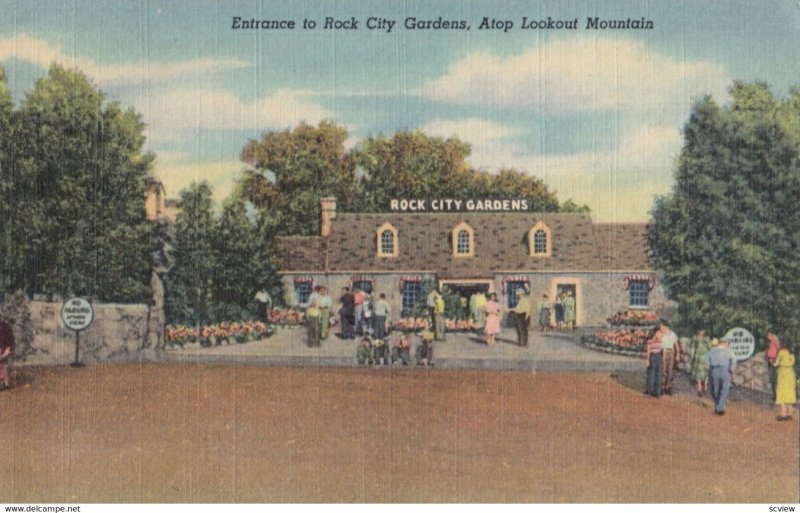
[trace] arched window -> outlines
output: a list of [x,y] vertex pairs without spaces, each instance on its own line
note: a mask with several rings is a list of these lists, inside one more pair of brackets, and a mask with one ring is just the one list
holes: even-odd
[[533,257],[547,257],[551,256],[552,248],[552,236],[549,228],[543,223],[543,222],[539,222],[531,228],[528,233],[529,255]]
[[381,237],[381,254],[394,254],[394,233],[387,229],[382,232]]
[[546,253],[547,247],[547,235],[545,231],[540,229],[534,233],[534,254],[542,254]]
[[398,231],[389,223],[385,223],[376,230],[377,240],[377,255],[380,257],[394,257],[398,256]]
[[469,257],[474,256],[474,231],[467,223],[461,223],[452,230],[453,256],[460,257]]

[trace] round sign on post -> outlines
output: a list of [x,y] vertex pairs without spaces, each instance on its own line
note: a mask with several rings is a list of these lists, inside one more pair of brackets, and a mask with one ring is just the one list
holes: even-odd
[[752,334],[747,330],[743,328],[732,328],[722,337],[728,340],[730,349],[737,361],[743,361],[749,359],[755,353],[755,340]]
[[84,365],[79,362],[79,354],[80,332],[85,329],[92,323],[94,316],[93,308],[89,302],[82,298],[73,298],[68,300],[63,304],[61,314],[64,325],[75,332],[76,340],[75,359],[71,366],[76,367],[80,367]]

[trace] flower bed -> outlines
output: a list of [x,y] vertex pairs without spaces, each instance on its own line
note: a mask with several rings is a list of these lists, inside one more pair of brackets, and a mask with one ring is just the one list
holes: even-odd
[[635,356],[639,356],[644,353],[647,341],[651,334],[650,330],[633,328],[629,329],[622,329],[610,331],[599,331],[589,335],[583,335],[581,338],[581,343],[593,349],[619,354]]
[[273,332],[266,324],[254,321],[239,323],[230,323],[224,322],[213,325],[202,326],[198,328],[180,325],[166,327],[166,344],[174,349],[175,346],[184,347],[184,345],[197,343],[204,347],[208,347],[232,342],[243,343],[271,336]]
[[[393,330],[408,332],[413,332],[432,328],[429,318],[419,317],[416,318],[402,318],[390,324],[390,328]],[[469,332],[481,329],[477,324],[470,320],[464,320],[446,319],[445,322],[446,331],[451,332]]]
[[607,319],[607,322],[612,326],[651,326],[659,322],[659,317],[654,311],[648,310],[626,310],[618,312],[613,316]]
[[305,324],[305,314],[303,310],[298,308],[296,309],[285,309],[275,308],[271,310],[269,317],[270,323],[278,327],[299,327]]
[[430,321],[429,319],[421,317],[413,318],[409,317],[407,318],[402,318],[395,321],[390,324],[390,329],[399,331],[410,332],[429,329],[431,328]]

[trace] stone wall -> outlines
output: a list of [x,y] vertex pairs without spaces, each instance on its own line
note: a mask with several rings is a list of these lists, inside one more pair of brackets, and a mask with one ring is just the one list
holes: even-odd
[[[94,320],[88,328],[80,333],[80,361],[84,363],[94,363],[103,361],[126,360],[136,355],[145,345],[147,337],[148,309],[146,305],[138,304],[93,304]],[[71,363],[75,357],[75,333],[64,327],[61,317],[62,302],[53,302],[31,301],[29,305],[33,331],[32,354],[23,361],[18,361],[16,365],[46,365]]]
[[738,362],[736,370],[733,375],[732,380],[733,384],[757,391],[771,394],[767,364],[764,351],[755,353],[753,357],[743,362]]

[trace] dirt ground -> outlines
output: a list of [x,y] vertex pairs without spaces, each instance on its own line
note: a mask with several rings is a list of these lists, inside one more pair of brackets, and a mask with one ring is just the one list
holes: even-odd
[[688,394],[652,399],[606,375],[409,369],[322,369],[148,364],[91,366],[84,368],[16,368],[17,388],[0,393],[0,431],[4,447],[0,477],[0,502],[676,502],[800,502],[799,421],[777,422],[771,409],[747,402],[733,402],[724,418],[713,415],[710,404]]

